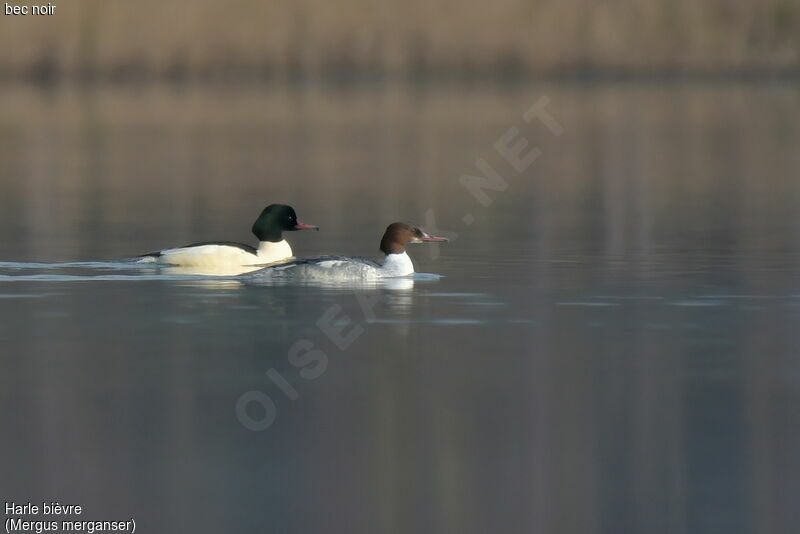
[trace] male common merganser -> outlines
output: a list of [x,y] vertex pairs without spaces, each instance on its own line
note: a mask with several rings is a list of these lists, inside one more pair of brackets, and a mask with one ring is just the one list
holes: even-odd
[[415,226],[400,222],[395,222],[388,226],[381,241],[380,249],[385,255],[384,263],[380,264],[365,259],[336,256],[327,256],[296,260],[263,269],[252,274],[253,277],[271,277],[282,278],[286,277],[310,280],[368,280],[380,278],[409,276],[414,273],[414,266],[406,251],[406,245],[411,243],[448,241],[443,237],[431,236]]
[[282,232],[309,229],[318,230],[319,227],[299,222],[294,209],[288,205],[272,204],[265,208],[252,226],[252,231],[259,240],[258,248],[234,242],[208,242],[196,243],[178,248],[167,249],[142,255],[137,259],[141,262],[155,262],[169,264],[175,266],[208,269],[234,269],[242,266],[263,265],[289,259],[293,256],[290,245],[282,236]]

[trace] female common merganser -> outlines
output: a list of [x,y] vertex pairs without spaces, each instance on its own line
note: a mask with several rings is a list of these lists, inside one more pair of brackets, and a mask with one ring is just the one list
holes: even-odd
[[274,204],[266,207],[252,226],[252,231],[259,240],[258,248],[234,242],[207,242],[197,243],[178,248],[167,249],[146,254],[137,258],[141,262],[158,262],[175,266],[208,269],[234,269],[242,266],[263,265],[289,259],[293,256],[290,245],[282,237],[282,232],[309,229],[318,230],[319,227],[299,222],[294,209],[288,205]]
[[263,269],[251,275],[255,277],[298,278],[309,280],[368,280],[389,277],[402,277],[414,274],[414,266],[406,251],[406,245],[411,243],[430,242],[445,242],[446,238],[429,235],[417,227],[401,222],[395,222],[388,226],[381,241],[380,249],[386,256],[381,265],[366,259],[335,256],[327,256],[296,260]]

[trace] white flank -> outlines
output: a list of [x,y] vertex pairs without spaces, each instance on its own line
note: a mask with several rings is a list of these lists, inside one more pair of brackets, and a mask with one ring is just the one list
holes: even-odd
[[238,247],[225,245],[207,245],[163,250],[157,262],[184,267],[196,267],[206,269],[226,269],[243,266],[262,265],[292,258],[292,250],[286,240],[275,243],[271,242],[260,242],[256,255]]

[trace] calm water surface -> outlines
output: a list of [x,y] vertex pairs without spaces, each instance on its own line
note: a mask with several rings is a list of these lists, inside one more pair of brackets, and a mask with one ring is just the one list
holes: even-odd
[[[723,85],[602,85],[250,88],[0,88],[0,429],[0,494],[4,500],[81,503],[87,519],[135,518],[143,532],[327,532],[790,533],[800,519],[800,358],[800,90],[795,86]],[[290,234],[297,256],[333,253],[377,257],[380,233],[393,220],[409,220],[454,238],[448,245],[410,249],[419,272],[439,274],[403,285],[324,287],[185,277],[119,263],[53,266],[40,263],[120,260],[155,249],[211,238],[252,242],[248,228],[264,204],[286,202],[323,231]],[[512,126],[542,153],[530,167],[519,173],[497,154],[493,143]],[[237,401],[254,390],[275,404],[274,423],[263,432],[248,430],[236,415]],[[462,174],[477,174],[482,157],[508,184],[503,191],[487,190],[483,204],[458,182]],[[560,136],[522,116],[542,96],[564,131]],[[303,374],[293,365],[290,350],[299,341],[327,363]],[[266,412],[253,402],[246,416],[261,420]]]

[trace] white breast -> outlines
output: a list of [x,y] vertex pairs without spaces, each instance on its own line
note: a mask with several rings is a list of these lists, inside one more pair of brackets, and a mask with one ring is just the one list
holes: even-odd
[[414,273],[414,267],[410,258],[406,252],[399,254],[388,254],[385,259],[383,264],[381,270],[383,276],[391,277],[406,276]]
[[274,242],[264,241],[259,243],[257,255],[258,263],[265,264],[290,259],[293,255],[292,249],[286,240],[283,240],[279,242]]

